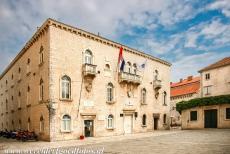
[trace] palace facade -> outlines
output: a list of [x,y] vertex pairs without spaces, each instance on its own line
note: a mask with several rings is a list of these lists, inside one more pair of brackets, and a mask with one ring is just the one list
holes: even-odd
[[[168,129],[170,120],[169,109],[170,111],[170,63],[160,59],[112,41],[102,37],[48,18],[44,24],[40,27],[20,52],[0,76],[0,130],[15,130],[20,129],[34,131],[38,134],[40,139],[50,141],[77,139],[82,135],[86,137],[90,137],[109,136],[152,131],[160,129]],[[118,56],[121,46],[123,49],[123,57],[125,61],[125,65],[124,70],[120,70],[118,64]]]

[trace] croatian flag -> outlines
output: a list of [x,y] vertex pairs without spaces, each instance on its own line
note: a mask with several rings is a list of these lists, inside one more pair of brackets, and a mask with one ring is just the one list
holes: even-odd
[[118,60],[118,66],[120,66],[120,71],[123,71],[124,69],[125,62],[123,56],[123,49],[121,46],[120,49]]

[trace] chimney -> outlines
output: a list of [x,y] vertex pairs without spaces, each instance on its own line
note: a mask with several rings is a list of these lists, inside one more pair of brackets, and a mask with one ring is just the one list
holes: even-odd
[[180,79],[180,83],[182,83],[183,79]]
[[193,78],[193,76],[188,76],[187,79],[189,81],[191,81]]

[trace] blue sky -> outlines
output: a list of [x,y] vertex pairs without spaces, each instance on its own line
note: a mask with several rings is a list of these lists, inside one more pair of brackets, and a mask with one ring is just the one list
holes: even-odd
[[216,1],[208,0],[139,0],[89,0],[85,1],[75,0],[39,0],[35,1],[29,0],[0,0],[0,71],[1,73],[21,49],[40,25],[48,18],[53,18],[60,21],[83,29],[95,33],[100,32],[101,35],[108,38],[145,52],[152,55],[166,60],[172,63],[172,82],[191,75],[198,75],[197,71],[203,67],[218,60],[230,55],[230,0],[220,0]]

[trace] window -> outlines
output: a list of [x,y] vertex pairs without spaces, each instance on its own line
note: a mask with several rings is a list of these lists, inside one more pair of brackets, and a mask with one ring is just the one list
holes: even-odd
[[27,74],[30,73],[30,58],[28,58],[27,61]]
[[226,119],[230,119],[230,108],[226,108]]
[[142,126],[146,126],[146,114],[144,114],[142,118]]
[[136,76],[137,74],[137,65],[135,64],[133,64],[133,72]]
[[91,51],[90,50],[86,50],[85,53],[85,63],[88,64],[93,64],[93,55]]
[[167,94],[165,90],[163,93],[163,105],[167,105]]
[[210,79],[210,73],[206,73],[208,74],[205,74],[205,79],[208,80]]
[[129,62],[127,62],[126,68],[126,72],[129,73],[131,73],[131,63]]
[[14,131],[14,121],[12,119],[11,124],[12,124],[12,128]]
[[29,103],[29,98],[30,86],[28,86],[27,89],[27,106]]
[[114,87],[112,83],[109,83],[107,86],[107,102],[112,102],[114,99]]
[[142,104],[146,104],[146,95],[147,93],[145,88],[144,87],[141,91],[141,102]]
[[113,115],[110,114],[108,117],[107,122],[107,128],[111,129],[112,127],[113,129],[114,125]]
[[62,77],[61,80],[61,93],[62,99],[70,99],[71,89],[71,79],[67,76],[66,75]]
[[110,70],[110,66],[111,65],[107,64],[105,66],[105,71],[109,72]]
[[191,111],[190,114],[190,121],[196,121],[197,119],[197,111]]
[[203,88],[203,91],[204,95],[210,95],[211,93],[211,86],[207,86]]
[[40,96],[39,97],[40,100],[44,100],[44,84],[42,79],[40,79],[40,83],[39,87],[40,91],[39,89]]
[[40,57],[40,63],[41,65],[44,61],[43,51],[44,49],[42,45],[40,48],[40,53],[39,51]]
[[71,117],[68,115],[64,115],[62,119],[62,130],[65,131],[71,131]]
[[21,96],[21,92],[19,90],[18,97],[18,108],[21,108],[21,102],[20,98]]
[[14,76],[12,73],[11,78],[13,81]]
[[42,115],[40,118],[40,132],[44,132],[44,120]]
[[21,120],[19,118],[19,123],[18,128],[20,131],[21,127]]
[[159,74],[158,70],[155,70],[154,77],[155,80],[158,80],[159,76]]
[[28,119],[27,126],[27,130],[30,131],[31,127],[30,129],[31,125],[31,122],[29,117]]
[[6,98],[6,111],[8,111],[8,100]]
[[163,123],[166,124],[166,119],[167,117],[165,113],[163,116]]

